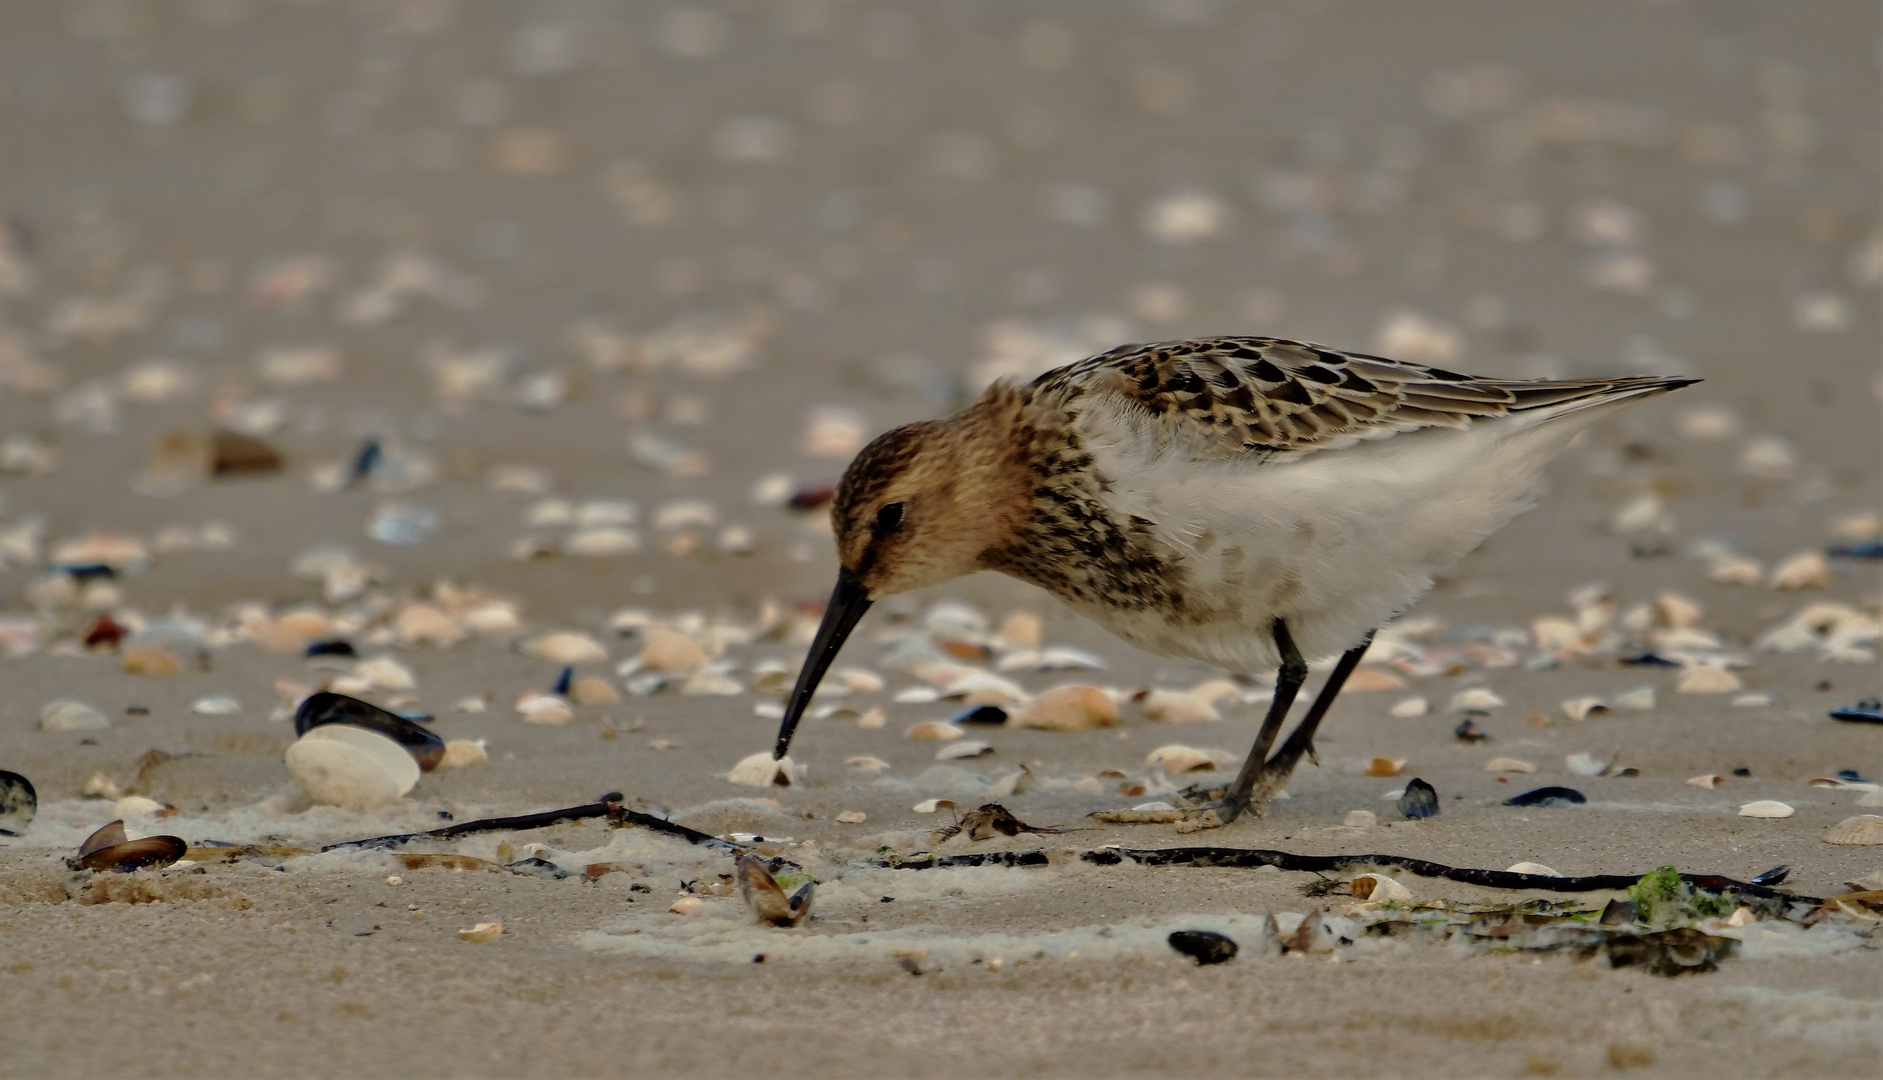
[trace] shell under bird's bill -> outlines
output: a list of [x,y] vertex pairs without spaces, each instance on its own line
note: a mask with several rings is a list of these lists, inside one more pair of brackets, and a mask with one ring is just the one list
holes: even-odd
[[[1284,689],[1301,658],[1346,653],[1336,675],[1352,670],[1374,629],[1428,590],[1435,574],[1531,504],[1530,491],[1543,466],[1588,425],[1611,410],[1698,380],[1655,376],[1560,381],[1487,378],[1271,337],[1229,337],[1123,347],[1046,373],[1027,384],[996,383],[960,414],[897,428],[866,446],[847,469],[831,507],[840,563],[839,583],[791,699],[774,754],[781,758],[811,693],[850,630],[875,598],[994,569],[1038,585],[1131,643],[1161,655],[1198,658],[1244,674],[1280,667]],[[1227,818],[1254,804],[1251,785],[1295,690],[1278,691],[1270,722],[1223,809]],[[1300,756],[1339,684],[1332,678],[1291,742]],[[1280,755],[1255,786],[1272,793],[1293,766]]]

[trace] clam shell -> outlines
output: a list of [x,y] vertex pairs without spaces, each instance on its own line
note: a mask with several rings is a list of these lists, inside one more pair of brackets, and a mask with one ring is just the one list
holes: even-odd
[[990,744],[977,740],[962,740],[940,747],[935,756],[935,760],[941,761],[973,758],[991,754],[995,751]]
[[1061,731],[1075,731],[1116,725],[1119,717],[1116,703],[1099,687],[1073,684],[1054,688],[1044,692],[1013,713],[1007,722],[1011,727]]
[[1454,695],[1450,703],[1450,711],[1456,712],[1473,711],[1486,711],[1503,706],[1505,702],[1501,697],[1489,689],[1481,686],[1464,690]]
[[1372,902],[1407,902],[1413,900],[1413,894],[1406,886],[1387,876],[1378,874],[1363,874],[1351,879],[1350,890],[1355,897]]
[[1404,679],[1396,673],[1383,667],[1371,665],[1364,665],[1354,670],[1344,687],[1346,691],[1369,692],[1403,690],[1407,685]]
[[1761,818],[1785,818],[1793,815],[1796,811],[1790,805],[1772,800],[1758,800],[1742,805],[1738,810],[1738,816]]
[[0,835],[21,836],[36,814],[37,808],[37,794],[33,784],[24,776],[10,771],[0,770]]
[[1512,758],[1504,757],[1496,757],[1487,762],[1483,768],[1487,771],[1493,771],[1526,774],[1536,773],[1536,768],[1533,764]]
[[585,705],[611,705],[620,703],[620,695],[613,685],[604,679],[591,677],[575,681],[570,690],[569,696],[574,703]]
[[796,927],[809,916],[813,891],[812,883],[807,881],[788,897],[758,855],[746,854],[737,861],[737,876],[741,894],[759,923],[779,927]]
[[164,835],[128,840],[122,820],[115,820],[95,832],[83,842],[73,863],[77,868],[98,871],[128,872],[146,867],[163,867],[179,861],[187,851],[187,844],[179,837]]
[[653,624],[642,631],[643,648],[639,661],[641,669],[677,674],[689,674],[704,667],[710,662],[710,658],[701,646],[687,635],[673,628]]
[[910,726],[905,732],[905,738],[921,741],[945,741],[959,739],[963,734],[961,729],[953,725],[936,721],[925,721]]
[[741,759],[725,777],[729,782],[745,786],[766,787],[791,787],[798,778],[797,769],[789,757],[774,760],[769,752],[760,752]]
[[569,632],[558,632],[545,635],[529,645],[527,652],[538,659],[566,665],[603,662],[608,658],[606,649],[594,639],[584,634]]
[[1428,701],[1422,697],[1410,697],[1395,703],[1389,710],[1390,715],[1397,718],[1412,718],[1426,715],[1429,710]]
[[1868,814],[1850,817],[1829,827],[1822,835],[1823,842],[1843,846],[1866,846],[1883,845],[1883,816]]
[[1717,774],[1707,774],[1694,777],[1684,781],[1686,785],[1700,788],[1711,789],[1724,781],[1724,777]]
[[1173,776],[1199,771],[1211,771],[1217,768],[1220,752],[1205,750],[1178,744],[1169,744],[1155,749],[1146,756],[1145,765],[1147,769],[1161,769],[1165,774]]
[[1343,825],[1356,828],[1369,828],[1377,825],[1377,815],[1371,811],[1363,810],[1348,811],[1343,820]]
[[1153,720],[1168,723],[1217,722],[1222,718],[1213,704],[1188,692],[1160,690],[1151,690],[1144,697],[1141,703],[1146,714]]
[[92,731],[107,729],[111,726],[108,718],[98,710],[83,702],[71,699],[56,699],[43,707],[40,714],[39,727],[41,731],[54,732]]
[[1506,872],[1546,876],[1551,877],[1562,877],[1561,873],[1541,864],[1527,861],[1517,863],[1507,868]]
[[473,943],[490,943],[495,941],[503,934],[503,925],[500,921],[476,923],[473,927],[457,931],[458,938],[463,941]]
[[302,736],[319,727],[338,724],[364,729],[386,737],[405,749],[425,772],[436,768],[444,759],[447,744],[439,735],[417,723],[362,700],[322,690],[307,697],[297,709],[295,716],[295,734]]
[[287,749],[286,762],[289,771],[313,802],[361,811],[372,810],[396,802],[417,783],[420,773],[418,764],[396,741],[371,731],[343,724],[329,724],[314,728]]
[[845,759],[844,764],[849,767],[855,768],[867,773],[876,774],[886,771],[891,767],[889,763],[873,756],[863,755]]
[[1684,669],[1675,686],[1676,693],[1703,694],[1735,692],[1743,688],[1738,676],[1722,668],[1707,666],[1697,666]]

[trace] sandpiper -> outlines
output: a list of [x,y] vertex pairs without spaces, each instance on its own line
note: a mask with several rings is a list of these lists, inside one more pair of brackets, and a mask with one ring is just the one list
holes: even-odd
[[[1130,643],[1160,655],[1196,658],[1245,675],[1276,668],[1275,693],[1250,754],[1227,791],[1189,794],[1223,823],[1261,806],[1284,785],[1380,623],[1405,610],[1432,585],[1433,573],[1466,553],[1531,504],[1530,489],[1543,466],[1594,420],[1610,411],[1698,380],[1650,375],[1563,381],[1486,378],[1274,337],[1228,337],[1120,347],[1018,384],[1000,381],[955,416],[898,427],[865,446],[845,472],[831,507],[840,564],[838,581],[787,706],[773,756],[782,759],[816,685],[873,601],[982,570],[999,571],[1041,587]],[[1340,656],[1300,725],[1269,756],[1313,657]]]

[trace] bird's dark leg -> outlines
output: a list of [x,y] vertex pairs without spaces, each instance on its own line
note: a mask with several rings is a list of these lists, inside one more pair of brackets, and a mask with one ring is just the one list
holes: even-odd
[[1248,804],[1234,801],[1234,792],[1246,792],[1252,788],[1296,696],[1307,675],[1307,666],[1283,620],[1278,617],[1273,624],[1273,633],[1281,662],[1271,703],[1255,742],[1231,790],[1231,797],[1218,803],[1215,807],[1224,822],[1233,820]]
[[1229,806],[1242,808],[1262,806],[1285,785],[1303,755],[1312,755],[1315,732],[1354,669],[1358,666],[1372,641],[1374,634],[1370,631],[1362,642],[1342,655],[1302,721],[1272,758],[1264,762],[1252,778],[1246,769],[1224,801]]

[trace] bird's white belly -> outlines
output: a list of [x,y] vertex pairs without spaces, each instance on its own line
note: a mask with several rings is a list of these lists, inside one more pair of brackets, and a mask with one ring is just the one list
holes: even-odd
[[1157,653],[1192,657],[1244,672],[1273,668],[1280,660],[1272,638],[1273,621],[1283,617],[1302,653],[1310,659],[1334,654],[1356,645],[1367,632],[1415,602],[1431,585],[1433,572],[1457,559],[1529,505],[1528,493],[1540,469],[1583,425],[1516,426],[1493,422],[1462,430],[1440,429],[1409,433],[1269,465],[1134,454],[1127,447],[1106,447],[1097,460],[1113,479],[1111,507],[1155,522],[1161,539],[1184,560],[1188,611],[1108,608],[1087,613],[1130,642]]

